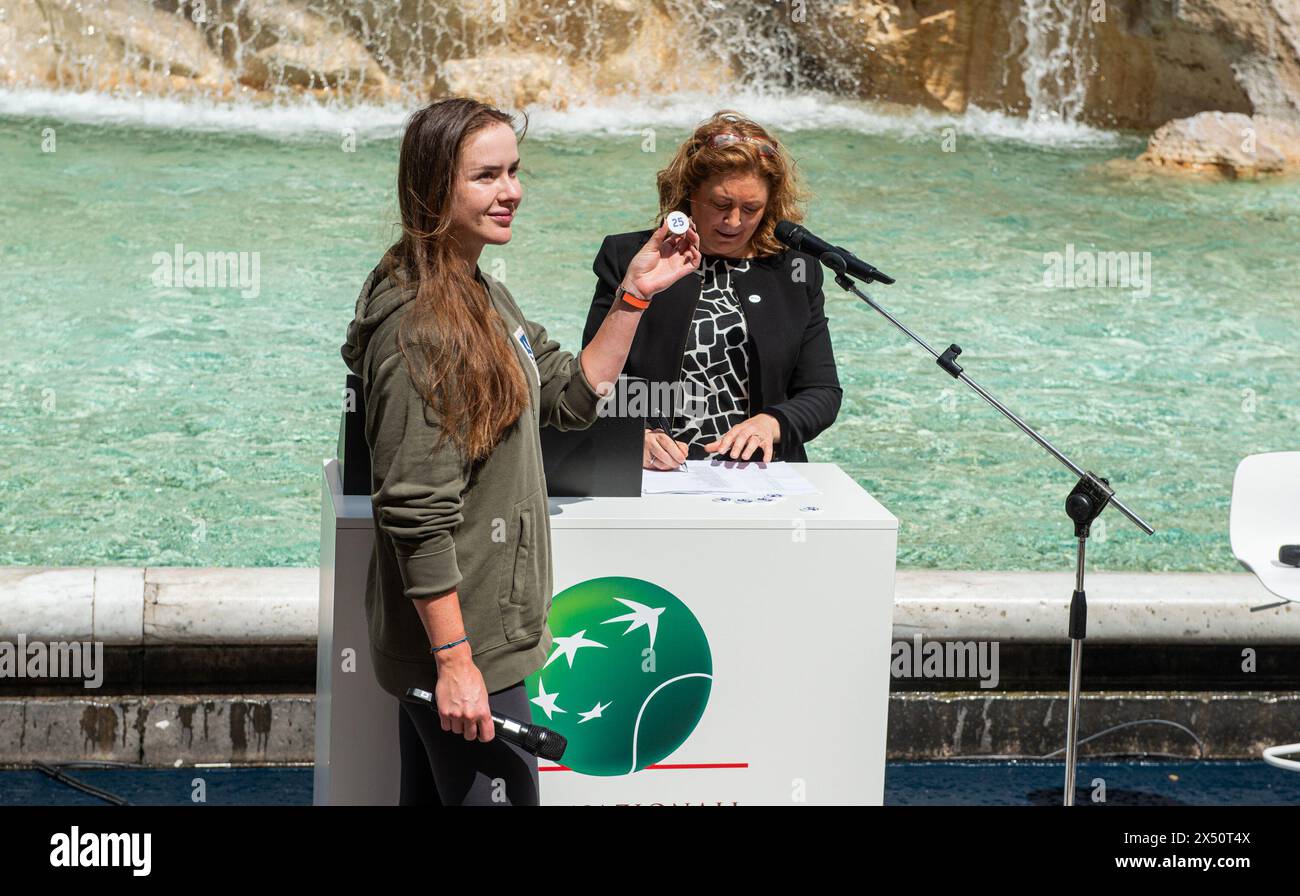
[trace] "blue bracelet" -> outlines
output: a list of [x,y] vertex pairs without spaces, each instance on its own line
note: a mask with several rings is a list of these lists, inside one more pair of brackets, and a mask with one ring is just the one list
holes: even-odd
[[435,653],[439,651],[445,650],[458,645],[462,643],[466,643],[468,639],[466,636],[455,641],[436,647],[430,648],[430,653]]

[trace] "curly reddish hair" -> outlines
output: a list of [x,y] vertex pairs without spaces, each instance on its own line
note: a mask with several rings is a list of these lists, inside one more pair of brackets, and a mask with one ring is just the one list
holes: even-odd
[[[755,122],[734,111],[722,109],[700,124],[691,136],[678,149],[670,163],[656,175],[661,218],[672,211],[690,212],[690,197],[703,183],[719,175],[752,174],[765,180],[769,188],[769,197],[762,218],[749,244],[757,255],[772,255],[785,248],[774,236],[776,222],[786,219],[799,224],[803,219],[802,205],[806,197],[791,157],[771,133]],[[712,142],[720,134],[731,134],[741,139],[718,146]]]

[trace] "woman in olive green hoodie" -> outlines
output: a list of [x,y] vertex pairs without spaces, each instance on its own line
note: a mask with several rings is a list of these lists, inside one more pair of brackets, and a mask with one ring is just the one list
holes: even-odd
[[517,140],[511,116],[471,99],[435,101],[412,116],[402,141],[397,182],[403,233],[363,286],[342,353],[349,367],[363,379],[376,530],[366,601],[372,661],[381,687],[401,699],[409,686],[434,690],[438,712],[402,702],[402,803],[508,804],[537,803],[537,759],[495,738],[491,712],[528,719],[523,679],[545,663],[553,641],[545,622],[553,594],[548,515],[538,427],[585,428],[596,418],[598,402],[621,372],[640,317],[652,296],[700,266],[697,232],[673,236],[662,225],[629,266],[619,296],[595,336],[577,357],[562,351],[541,325],[528,321],[503,285],[477,269],[483,246],[507,244],[522,195]]

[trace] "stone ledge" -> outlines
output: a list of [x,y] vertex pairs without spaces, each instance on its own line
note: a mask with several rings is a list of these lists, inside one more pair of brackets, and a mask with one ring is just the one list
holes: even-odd
[[[312,764],[314,757],[314,698],[300,695],[257,694],[231,697],[187,696],[101,700],[69,698],[0,699],[0,766],[25,766],[33,762],[114,761],[157,767],[184,767],[202,763],[230,763],[242,766]],[[1293,742],[1300,727],[1300,694],[1267,692],[1227,694],[1165,693],[1084,694],[1079,715],[1083,738],[1126,723],[1144,722],[1115,730],[1081,746],[1080,758],[1139,754],[1212,759],[1253,759],[1267,746]],[[1014,756],[1021,759],[1059,759],[1064,737],[1065,695],[1056,691],[1013,695],[895,693],[890,697],[888,755],[889,760],[920,760]]]
[[[314,644],[318,628],[319,572],[315,567],[245,568],[0,567],[0,641],[25,634],[29,640],[99,640],[113,645]],[[1300,606],[1275,598],[1249,573],[1153,573],[1099,572],[1088,574],[1089,639],[1099,643],[1300,644]],[[927,570],[901,570],[897,573],[893,636],[1033,642],[1054,642],[1064,636],[1073,572],[1006,572]]]
[[242,766],[312,761],[314,749],[314,698],[301,695],[250,695],[215,697],[193,696],[126,698],[103,700],[79,698],[0,699],[0,764],[94,760],[136,763],[156,767],[180,767],[203,763],[231,762]]
[[[1191,759],[1259,759],[1264,747],[1295,742],[1300,725],[1300,694],[1272,692],[1220,693],[1138,692],[1083,695],[1080,705],[1080,759],[1110,755],[1160,755]],[[933,694],[891,694],[888,751],[889,760],[921,760],[1012,756],[1023,759],[1063,760],[1067,699],[1064,693],[1046,692],[1009,695]],[[1081,742],[1095,735],[1102,735],[1085,744]]]

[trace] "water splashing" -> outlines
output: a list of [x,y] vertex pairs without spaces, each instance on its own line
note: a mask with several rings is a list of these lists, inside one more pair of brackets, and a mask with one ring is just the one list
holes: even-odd
[[224,100],[237,97],[271,101],[307,97],[335,103],[411,100],[437,93],[470,93],[507,104],[538,102],[557,106],[595,96],[660,94],[665,90],[697,89],[705,82],[775,91],[842,86],[848,79],[832,67],[803,65],[786,3],[741,4],[704,0],[456,0],[21,0],[16,4],[0,2],[0,84],[81,92]]
[[1025,87],[1031,106],[1028,122],[1004,114],[1012,105],[985,111],[972,105],[954,114],[879,109],[859,98],[881,93],[866,36],[928,46],[914,34],[921,20],[872,25],[852,5],[807,11],[803,3],[705,0],[171,0],[0,0],[0,115],[58,114],[77,121],[207,130],[233,130],[275,136],[346,131],[357,135],[392,136],[411,108],[437,95],[472,95],[503,106],[529,109],[539,131],[636,131],[655,124],[684,129],[723,105],[738,108],[781,130],[840,127],[872,133],[882,130],[914,135],[950,122],[969,134],[1046,143],[1094,142],[1099,135],[1081,123],[1090,30],[1085,11],[1069,0],[1025,0],[1019,17]]
[[1034,122],[1078,122],[1084,110],[1087,99],[1087,82],[1096,66],[1091,50],[1092,26],[1087,4],[1074,0],[1024,0],[1018,19],[1025,32],[1025,46],[1020,54],[1023,82],[1029,103],[1028,118]]

